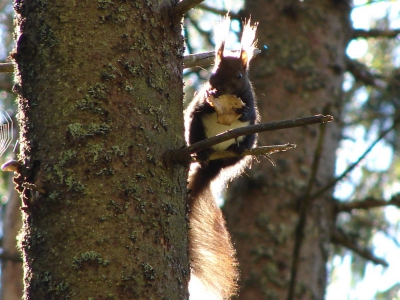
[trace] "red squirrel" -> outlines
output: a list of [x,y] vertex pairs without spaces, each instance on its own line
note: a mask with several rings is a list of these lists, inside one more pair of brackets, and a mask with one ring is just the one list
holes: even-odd
[[[224,142],[205,150],[199,151],[196,155],[200,162],[192,166],[189,176],[188,190],[189,194],[189,219],[190,223],[189,238],[189,253],[191,264],[192,274],[198,278],[204,286],[220,299],[228,299],[237,292],[238,271],[234,248],[221,211],[217,205],[213,196],[210,185],[213,180],[223,177],[224,180],[231,180],[243,172],[244,168],[250,164],[251,160],[250,156],[206,161],[212,152],[223,150],[229,150],[239,153],[256,146],[256,135],[253,134]],[[248,77],[249,63],[252,57],[255,46],[255,38],[256,26],[251,26],[249,21],[244,24],[241,42],[241,48],[239,52],[231,52],[224,54],[226,37],[229,33],[230,19],[227,15],[216,29],[216,47],[215,66],[208,83],[204,85],[188,107],[185,114],[186,143],[190,145],[231,129],[255,124],[259,122],[259,116],[253,89]],[[231,108],[231,114],[238,116],[228,123],[220,122],[220,116],[225,117],[223,112],[218,112],[212,100],[219,99],[223,102],[227,98],[231,98],[242,103],[237,107]]]

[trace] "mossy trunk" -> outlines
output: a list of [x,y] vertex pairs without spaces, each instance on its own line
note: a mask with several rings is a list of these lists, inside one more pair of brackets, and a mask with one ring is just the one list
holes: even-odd
[[[330,190],[314,199],[310,196],[326,185],[334,177],[335,153],[340,137],[340,117],[342,106],[341,86],[345,69],[345,49],[350,37],[349,6],[347,1],[270,1],[246,0],[246,13],[251,14],[253,20],[258,22],[258,47],[264,50],[252,62],[250,73],[259,102],[261,117],[264,122],[302,117],[323,113],[334,115],[335,122],[320,126],[316,125],[276,132],[261,133],[259,145],[297,143],[297,148],[288,152],[271,156],[278,165],[274,168],[266,158],[259,164],[255,162],[247,176],[242,176],[241,181],[231,184],[225,210],[227,222],[237,250],[241,273],[239,299],[319,299],[323,299],[327,282],[327,270],[326,265],[329,255],[331,232],[334,220]],[[317,151],[320,138],[323,146]]]
[[168,148],[177,148],[183,145],[182,96],[182,69],[181,60],[183,45],[179,20],[171,20],[169,13],[171,1],[108,1],[20,0],[15,2],[17,47],[12,56],[17,64],[15,89],[18,94],[21,153],[20,157],[21,171],[15,180],[23,198],[24,222],[20,243],[24,254],[25,282],[25,299],[184,299],[188,297],[186,285],[189,277],[185,195],[186,185],[185,170],[176,168],[172,171],[164,168],[161,159],[161,152]]

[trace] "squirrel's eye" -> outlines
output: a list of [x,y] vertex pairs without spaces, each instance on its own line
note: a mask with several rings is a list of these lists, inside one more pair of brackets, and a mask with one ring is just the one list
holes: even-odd
[[240,73],[237,73],[236,77],[238,78],[236,79],[241,79],[242,77],[242,73],[238,72]]

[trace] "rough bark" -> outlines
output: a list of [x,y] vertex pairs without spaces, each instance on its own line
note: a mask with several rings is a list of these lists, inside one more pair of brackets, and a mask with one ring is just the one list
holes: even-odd
[[187,251],[186,205],[184,201],[186,188],[184,169],[166,170],[161,161],[161,152],[167,148],[177,148],[183,145],[182,96],[182,72],[181,59],[183,48],[179,20],[171,20],[169,13],[170,1],[41,1],[19,0],[15,2],[17,30],[17,45],[13,57],[18,65],[16,90],[18,94],[22,172],[15,180],[24,202],[23,234],[20,241],[24,258],[25,278],[24,299],[184,299],[188,297],[187,286],[189,271]]
[[[334,175],[335,152],[340,138],[341,89],[343,74],[345,70],[345,50],[350,34],[349,7],[346,1],[270,1],[246,0],[246,11],[254,21],[259,21],[258,32],[259,48],[269,47],[254,59],[251,68],[251,77],[258,98],[262,122],[301,117],[325,112],[334,116],[337,121],[325,125],[325,133],[317,126],[309,126],[296,129],[260,134],[260,144],[265,145],[285,143],[294,143],[298,146],[293,152],[274,155],[277,166],[273,167],[268,160],[253,164],[252,170],[238,182],[231,184],[225,209],[227,222],[237,250],[241,273],[240,299],[323,299],[327,280],[326,264],[329,255],[331,231],[334,220],[330,198],[330,191],[314,200],[309,196],[325,185]],[[318,142],[322,137],[322,150],[317,154]],[[296,246],[299,250],[298,261],[294,264]],[[298,230],[301,221],[305,221],[304,230]]]

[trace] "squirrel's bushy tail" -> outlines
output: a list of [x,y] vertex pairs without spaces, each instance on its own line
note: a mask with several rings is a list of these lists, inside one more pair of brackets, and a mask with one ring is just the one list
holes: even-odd
[[189,198],[189,206],[190,210],[189,215],[190,224],[189,237],[189,244],[191,262],[192,274],[200,280],[207,290],[210,290],[214,295],[219,295],[220,299],[230,299],[230,296],[236,294],[238,276],[237,263],[234,250],[229,233],[226,227],[224,218],[220,209],[217,205],[213,196],[209,182],[219,175],[220,168],[213,168],[211,164],[208,166],[199,166],[189,174],[189,182],[188,187],[190,191]]

